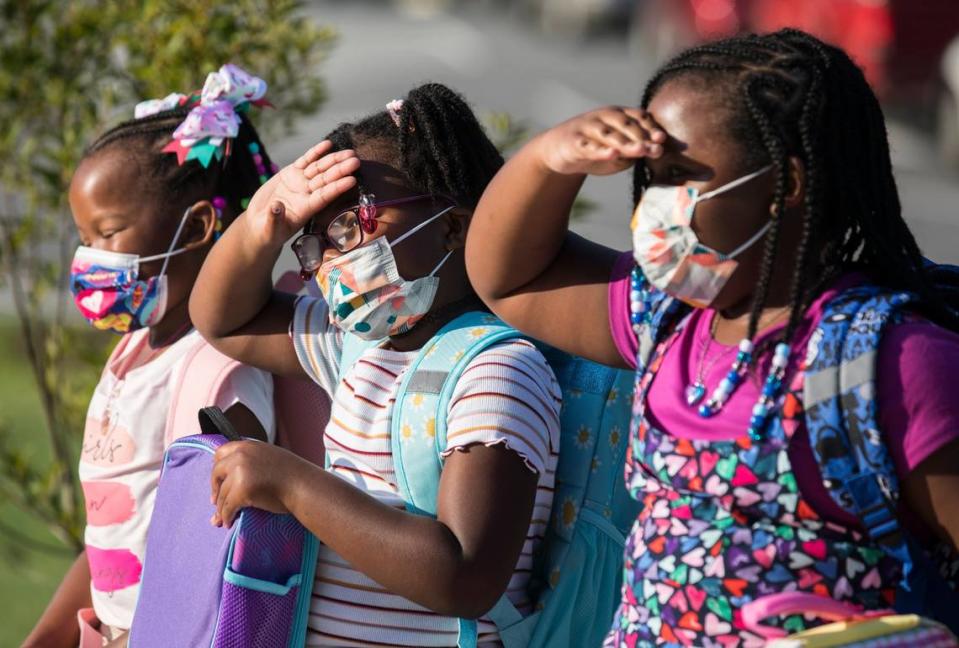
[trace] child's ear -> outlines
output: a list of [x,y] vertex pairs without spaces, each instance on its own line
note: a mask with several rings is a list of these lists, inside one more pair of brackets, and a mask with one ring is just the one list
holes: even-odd
[[786,208],[794,208],[803,205],[805,194],[806,176],[804,164],[800,158],[796,156],[789,156],[786,169],[786,187],[785,204]]
[[210,201],[203,200],[196,203],[190,207],[180,240],[180,245],[185,249],[193,249],[207,245],[214,239],[218,217],[217,210]]
[[444,220],[446,225],[445,240],[446,249],[450,251],[463,248],[465,247],[467,233],[473,213],[471,209],[456,207],[445,215]]

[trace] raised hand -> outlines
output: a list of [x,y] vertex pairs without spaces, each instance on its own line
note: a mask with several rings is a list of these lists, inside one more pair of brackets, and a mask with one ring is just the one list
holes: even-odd
[[252,234],[265,244],[282,244],[305,226],[311,218],[356,184],[353,174],[360,168],[360,162],[353,150],[344,150],[331,153],[332,142],[325,140],[310,149],[291,164],[282,169],[260,188],[252,198],[246,211],[245,222]]
[[541,159],[548,169],[556,173],[569,174],[611,175],[632,166],[636,158],[645,157],[656,158],[662,154],[667,135],[655,122],[647,112],[641,109],[613,106],[594,110],[575,117],[537,136]]

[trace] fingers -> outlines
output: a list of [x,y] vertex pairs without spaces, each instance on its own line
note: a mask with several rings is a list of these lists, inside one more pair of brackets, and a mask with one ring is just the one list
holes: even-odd
[[233,484],[231,480],[226,480],[220,489],[217,500],[215,517],[219,518],[218,526],[232,527],[233,520],[239,507],[236,504],[231,494],[233,490]]
[[311,163],[318,159],[332,149],[333,143],[329,140],[325,140],[315,145],[293,162],[292,166],[298,169],[303,170]]
[[357,179],[351,175],[339,178],[328,184],[324,184],[310,194],[309,200],[309,204],[311,215],[325,208],[345,193],[357,185]]
[[[321,188],[325,185],[333,183],[341,178],[355,174],[360,168],[360,160],[353,154],[339,161],[329,160],[327,167],[309,179],[307,184],[310,191],[315,191]],[[317,163],[320,164],[327,162],[328,158],[334,158],[337,154],[333,155],[325,157]]]
[[666,141],[666,134],[645,110],[614,107],[596,111],[594,119],[584,126],[585,133],[602,147],[614,150],[618,157],[659,157],[663,151],[662,143]]
[[325,155],[319,159],[307,165],[303,170],[304,176],[308,179],[312,179],[318,175],[326,171],[336,164],[347,160],[350,158],[356,158],[356,152],[352,149],[345,149],[347,150],[338,151]]

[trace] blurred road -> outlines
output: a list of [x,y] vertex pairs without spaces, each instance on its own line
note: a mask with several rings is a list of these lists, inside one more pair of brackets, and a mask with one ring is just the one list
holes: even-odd
[[[309,13],[319,21],[339,29],[340,39],[321,73],[328,83],[330,99],[318,115],[301,123],[297,134],[275,143],[271,148],[278,161],[287,162],[341,121],[365,115],[423,81],[442,81],[466,95],[478,112],[505,111],[537,131],[592,107],[610,103],[635,104],[652,66],[631,56],[625,43],[616,39],[580,43],[540,34],[495,9],[492,3],[469,3],[472,8],[451,14],[442,12],[413,14],[395,9],[393,3],[350,0],[319,0],[310,6]],[[959,263],[959,178],[939,168],[930,140],[901,123],[888,124],[905,212],[926,253],[936,260]],[[630,195],[628,175],[589,179],[584,193],[600,207],[574,227],[584,235],[611,246],[626,249],[630,246],[628,226]]]

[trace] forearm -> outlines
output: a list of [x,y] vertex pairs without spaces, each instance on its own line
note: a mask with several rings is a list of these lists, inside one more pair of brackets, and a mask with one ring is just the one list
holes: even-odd
[[581,174],[564,175],[550,170],[544,162],[541,134],[525,146],[499,171],[485,191],[474,214],[466,247],[466,258],[471,280],[479,295],[485,299],[494,300],[505,296],[540,276],[553,263],[563,244],[568,229],[570,209],[586,177]]
[[283,499],[286,508],[324,543],[354,567],[390,591],[443,615],[472,618],[482,615],[493,605],[506,588],[510,572],[504,572],[505,578],[490,575],[489,570],[482,568],[447,525],[433,518],[412,514],[382,503],[329,472],[303,462]]
[[212,248],[197,278],[190,300],[190,313],[194,324],[206,339],[224,338],[252,321],[267,306],[273,292],[271,277],[273,268],[281,252],[282,243],[260,241],[247,226],[247,214],[242,214],[224,233],[220,240]]
[[81,552],[64,577],[43,614],[32,631],[23,643],[23,647],[37,647],[52,648],[60,646],[74,648],[79,640],[79,630],[77,622],[77,611],[92,606],[90,590],[90,577],[89,566],[85,552]]

